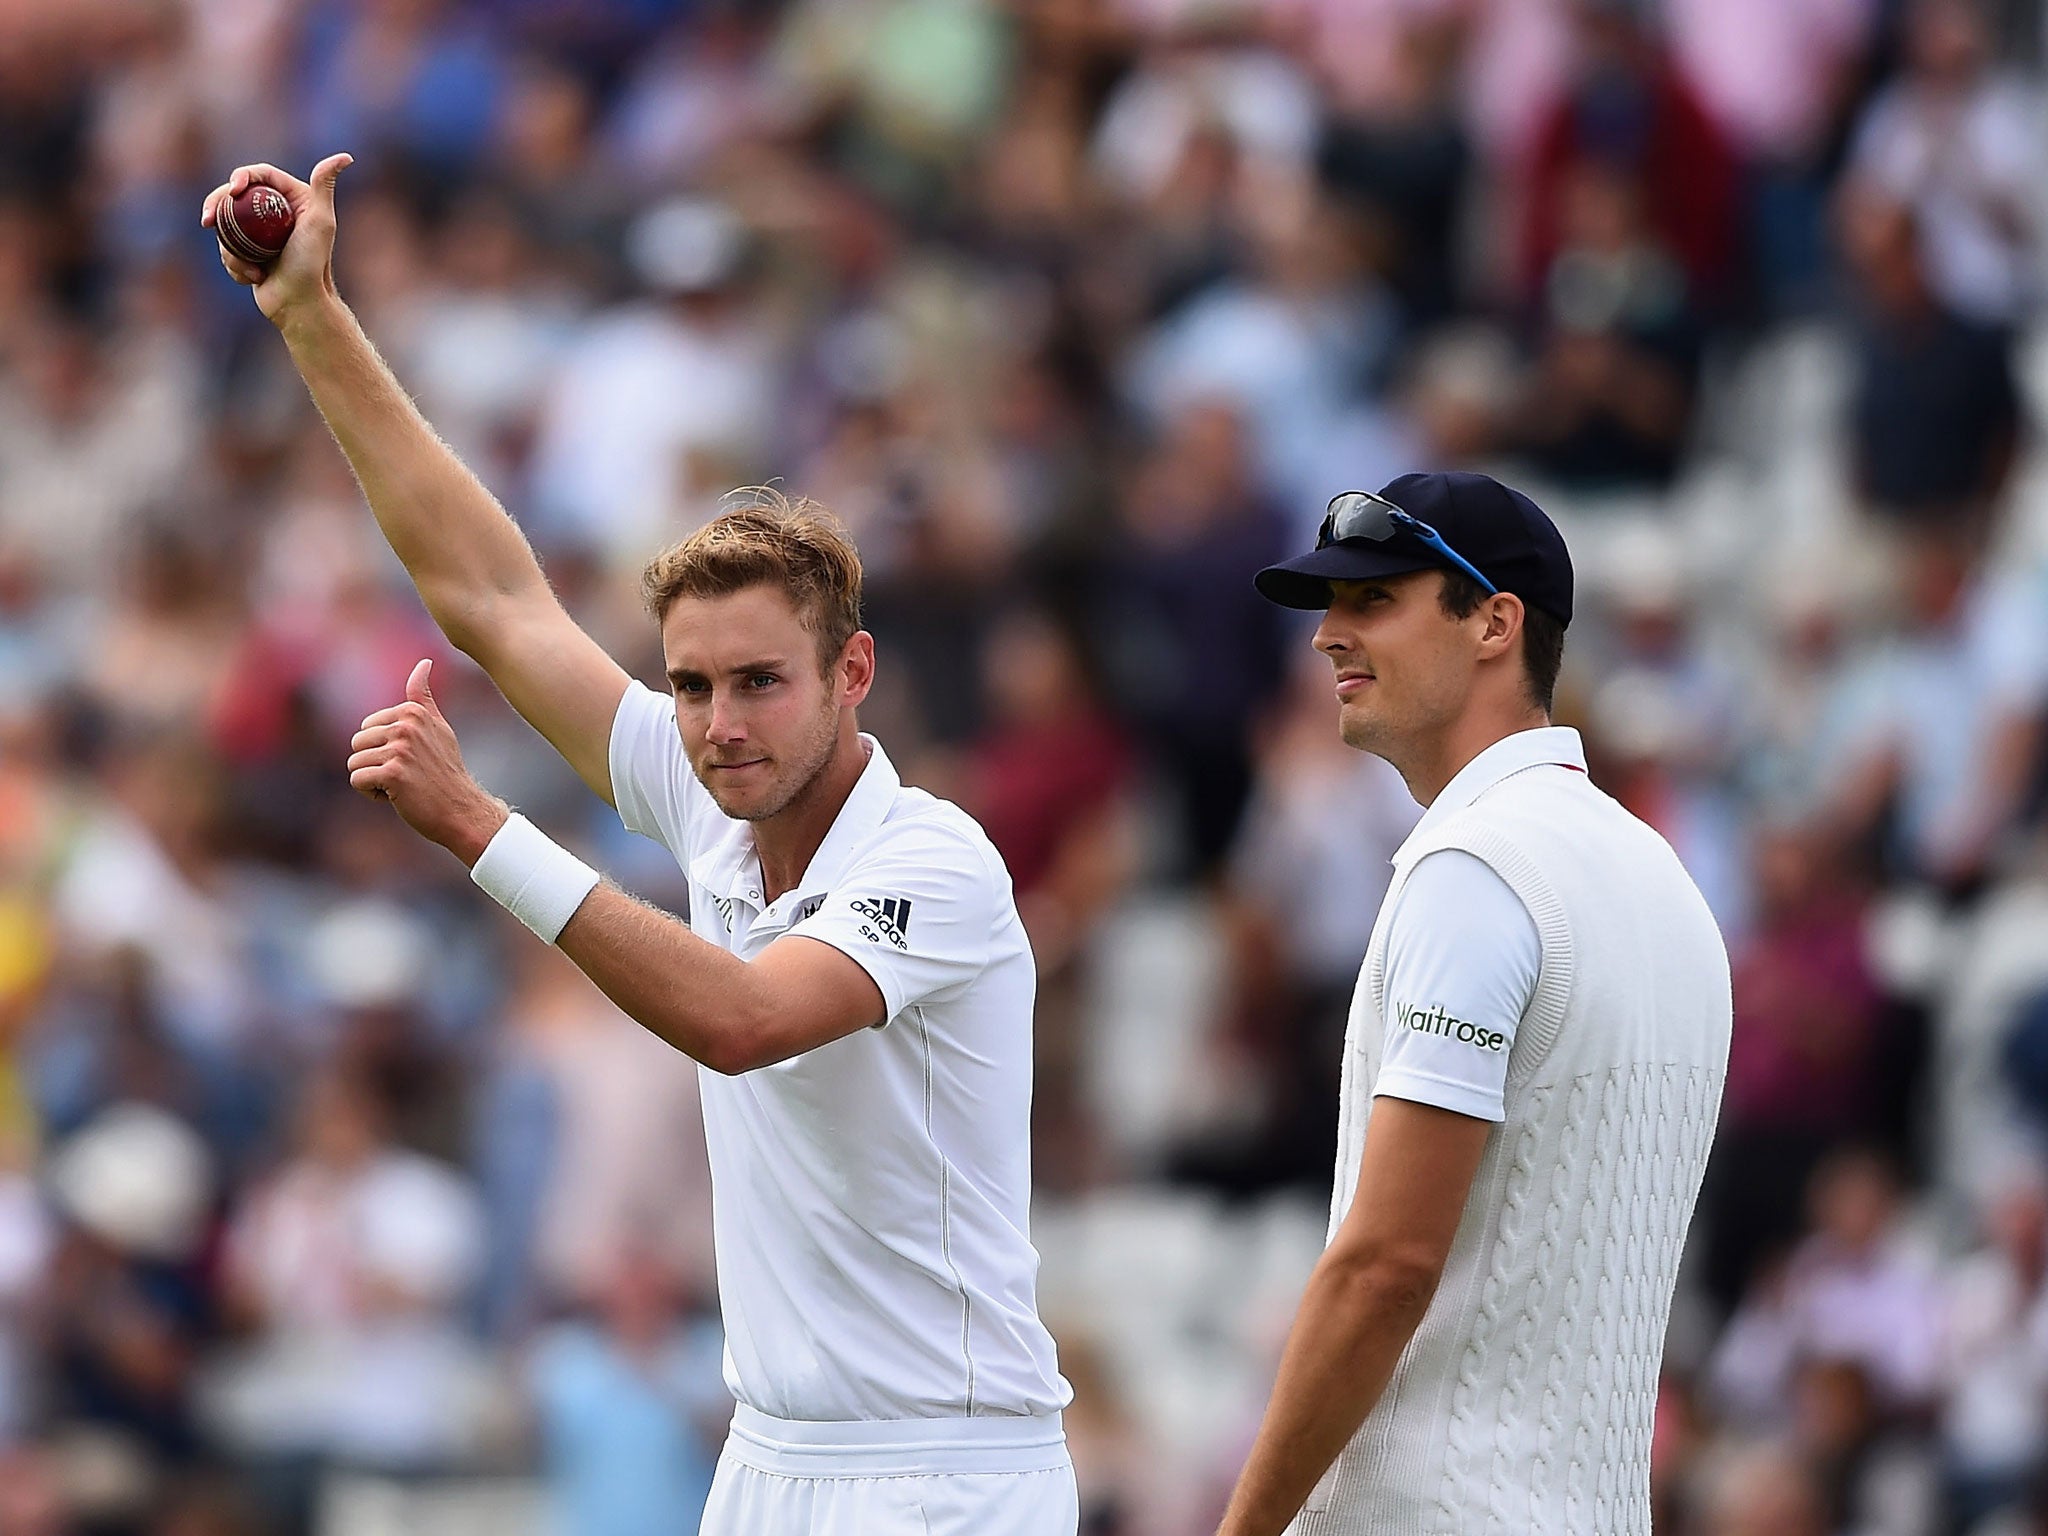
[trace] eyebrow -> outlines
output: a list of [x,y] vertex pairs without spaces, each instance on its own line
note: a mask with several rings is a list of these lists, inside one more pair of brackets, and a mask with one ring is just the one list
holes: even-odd
[[[742,663],[726,670],[725,675],[733,677],[747,677],[764,673],[780,674],[787,671],[789,665],[786,659],[762,659]],[[668,669],[666,676],[672,684],[703,679],[706,674],[695,669],[678,667]]]

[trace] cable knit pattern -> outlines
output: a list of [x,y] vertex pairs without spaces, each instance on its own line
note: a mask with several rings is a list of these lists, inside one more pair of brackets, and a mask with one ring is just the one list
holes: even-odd
[[[1649,1536],[1649,1442],[1672,1288],[1716,1120],[1726,1065],[1730,1012],[1726,955],[1703,903],[1664,842],[1578,776],[1509,777],[1397,858],[1395,890],[1425,853],[1456,846],[1486,860],[1528,906],[1543,944],[1543,974],[1511,1048],[1503,1122],[1492,1132],[1433,1302],[1402,1356],[1391,1385],[1291,1529],[1302,1536]],[[1384,932],[1376,931],[1351,1012],[1333,1225],[1346,1214],[1369,1120],[1384,1020]]]
[[[1577,1166],[1584,1147],[1584,1131],[1592,1095],[1588,1083],[1583,1080],[1573,1083],[1567,1096],[1557,1163],[1551,1168],[1552,1192],[1545,1204],[1541,1240],[1535,1260],[1541,1282],[1556,1274],[1565,1249],[1569,1170]],[[1536,1449],[1531,1462],[1530,1499],[1533,1508],[1549,1508],[1556,1461],[1565,1432],[1563,1405],[1568,1357],[1565,1338],[1554,1337],[1547,1361],[1539,1409]],[[1576,1316],[1584,1294],[1584,1276],[1579,1266],[1587,1258],[1584,1244],[1573,1243],[1573,1266],[1564,1278],[1560,1309],[1566,1317]],[[1548,1296],[1547,1292],[1529,1308],[1532,1319]],[[1547,1105],[1549,1090],[1542,1090]]]
[[[1507,1433],[1521,1417],[1523,1398],[1539,1326],[1540,1291],[1546,1277],[1539,1264],[1533,1290],[1525,1287],[1510,1337],[1507,1371],[1498,1393],[1499,1412],[1494,1426],[1486,1484],[1489,1536],[1519,1529],[1519,1523],[1511,1512],[1512,1462],[1516,1451]],[[1510,1266],[1514,1252],[1521,1246],[1524,1222],[1528,1219],[1531,1192],[1538,1176],[1538,1153],[1551,1090],[1531,1094],[1530,1112],[1514,1148],[1484,1306],[1509,1305],[1515,1300]],[[1448,1466],[1439,1511],[1448,1522],[1469,1505],[1455,1496],[1459,1480],[1471,1473],[1454,1462]],[[1483,1372],[1484,1360],[1475,1338],[1460,1377],[1477,1382]]]
[[[1489,1536],[1523,1529],[1528,1495],[1520,1490],[1512,1503],[1507,1495],[1514,1482],[1513,1469],[1518,1452],[1519,1427],[1526,1414],[1553,1268],[1544,1261],[1555,1229],[1551,1208],[1560,1203],[1553,1199],[1541,1203],[1536,1263],[1532,1282],[1523,1288],[1505,1380],[1499,1398],[1500,1411],[1494,1426],[1492,1465],[1490,1471]],[[1516,1151],[1515,1172],[1522,1186],[1512,1229],[1517,1235],[1526,1216],[1530,1193],[1543,1171],[1540,1152],[1554,1097],[1553,1089],[1542,1088],[1530,1093],[1527,1122]],[[1510,1225],[1503,1221],[1502,1247],[1509,1241]]]
[[1462,1503],[1454,1496],[1465,1492],[1471,1480],[1472,1438],[1476,1430],[1489,1356],[1502,1314],[1510,1299],[1510,1281],[1506,1265],[1513,1246],[1506,1229],[1518,1219],[1520,1206],[1525,1203],[1527,1179],[1517,1179],[1517,1171],[1511,1163],[1508,1181],[1509,1192],[1501,1208],[1502,1235],[1493,1246],[1493,1259],[1484,1276],[1477,1314],[1468,1330],[1466,1346],[1460,1357],[1448,1428],[1442,1509],[1448,1515],[1473,1505]]

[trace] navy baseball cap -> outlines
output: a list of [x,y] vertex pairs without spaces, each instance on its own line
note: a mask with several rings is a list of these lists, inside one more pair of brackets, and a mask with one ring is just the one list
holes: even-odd
[[[1573,569],[1565,543],[1556,526],[1531,498],[1484,474],[1468,472],[1408,473],[1388,483],[1378,495],[1435,532],[1442,543],[1468,562],[1500,592],[1509,592],[1568,626],[1573,609]],[[1400,528],[1379,543],[1353,539],[1321,544],[1315,551],[1260,570],[1255,580],[1259,593],[1276,604],[1297,609],[1324,609],[1331,601],[1330,581],[1370,579],[1428,569],[1456,569],[1456,565],[1412,532]]]

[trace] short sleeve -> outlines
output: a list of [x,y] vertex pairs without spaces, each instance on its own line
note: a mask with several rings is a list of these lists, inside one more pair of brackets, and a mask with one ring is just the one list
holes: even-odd
[[790,929],[790,934],[824,942],[849,956],[869,974],[884,997],[887,1019],[976,978],[989,960],[1000,907],[1008,897],[999,887],[999,869],[979,841],[942,823],[915,823],[887,829],[866,854],[857,857],[818,911]]
[[609,746],[609,764],[614,804],[626,829],[663,843],[681,860],[687,862],[692,825],[716,810],[692,770],[678,734],[673,700],[635,681],[628,686],[615,715]]
[[1383,1048],[1374,1094],[1411,1100],[1497,1123],[1505,1118],[1505,1083],[1516,1029],[1534,994],[1541,966],[1541,937],[1524,903],[1491,867],[1471,853],[1448,848],[1426,855],[1405,881],[1390,921],[1385,966]]

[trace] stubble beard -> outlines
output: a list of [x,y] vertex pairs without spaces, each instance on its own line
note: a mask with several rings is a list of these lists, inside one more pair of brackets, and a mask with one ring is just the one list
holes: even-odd
[[767,799],[752,805],[731,806],[714,791],[712,796],[722,813],[731,819],[747,822],[762,822],[780,815],[812,790],[831,760],[838,728],[837,711],[835,707],[821,715],[817,734],[805,740],[796,756],[777,759],[777,767],[784,768],[765,792]]
[[[1339,732],[1346,745],[1397,764],[1413,749],[1413,744],[1439,721],[1435,701],[1428,696],[1408,696],[1391,700],[1376,694],[1370,705],[1346,703],[1339,712]],[[1375,690],[1385,686],[1375,682]]]
[[1355,711],[1348,706],[1339,709],[1339,736],[1348,747],[1364,752],[1384,756],[1384,748],[1389,738],[1386,723],[1369,712]]
[[1379,708],[1364,710],[1346,704],[1339,716],[1339,737],[1350,747],[1388,761],[1407,781],[1418,750],[1425,750],[1456,718],[1458,710],[1438,695],[1424,693],[1403,698],[1398,716],[1378,700]]

